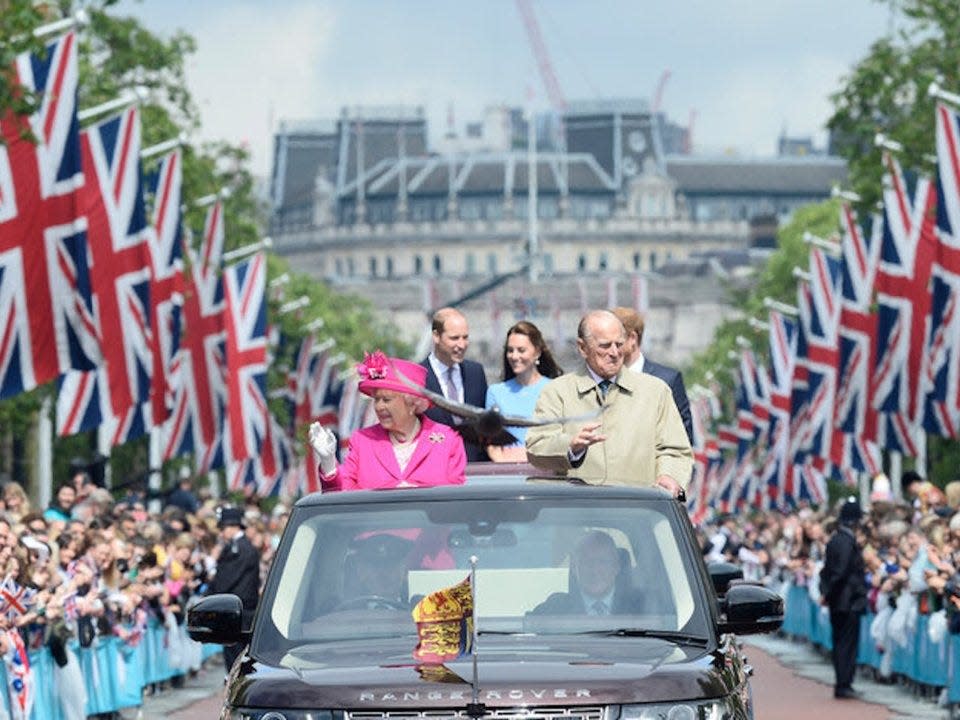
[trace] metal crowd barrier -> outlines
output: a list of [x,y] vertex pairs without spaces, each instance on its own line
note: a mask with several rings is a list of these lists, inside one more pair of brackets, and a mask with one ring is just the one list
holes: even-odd
[[[75,640],[70,645],[74,658],[78,661],[86,692],[85,715],[115,712],[125,708],[141,706],[144,687],[186,674],[187,670],[170,664],[168,630],[160,622],[150,622],[137,646],[129,646],[116,637],[98,637],[88,648],[81,648]],[[32,673],[33,703],[30,720],[65,720],[55,681],[55,661],[47,648],[28,651]],[[0,696],[7,712],[11,710],[6,667],[0,662]],[[200,662],[222,651],[222,645],[205,645],[201,647]],[[11,713],[7,717],[17,717]]]
[[[887,643],[892,654],[889,663],[889,671],[916,683],[934,688],[946,688],[949,703],[960,703],[960,635],[945,634],[940,642],[930,641],[929,632],[930,615],[918,614],[914,630],[906,635],[906,645],[901,645],[891,639]],[[815,604],[805,588],[789,584],[785,594],[785,611],[782,629],[787,635],[803,638],[827,650],[833,650],[828,609],[823,606]],[[867,613],[862,617],[858,651],[858,664],[880,671],[884,655],[870,634],[875,614]]]

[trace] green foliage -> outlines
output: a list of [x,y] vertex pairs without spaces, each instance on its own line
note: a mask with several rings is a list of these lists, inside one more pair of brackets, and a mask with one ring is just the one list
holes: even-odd
[[931,169],[929,157],[934,151],[934,99],[926,94],[930,83],[936,80],[947,90],[960,91],[960,5],[953,0],[894,0],[904,20],[896,35],[878,40],[842,81],[841,87],[831,96],[835,110],[827,124],[833,135],[837,152],[848,161],[851,187],[862,197],[861,208],[873,206],[880,198],[881,152],[874,144],[875,133],[881,133],[903,145],[904,151],[898,154],[904,168]]
[[[42,53],[44,49],[43,41],[33,37],[32,30],[44,22],[44,12],[30,0],[0,0],[0,38],[4,38],[0,45],[0,118],[5,117],[10,111],[15,116],[24,116],[33,113],[38,105],[38,97],[19,83],[14,63],[19,54],[26,52]],[[24,124],[19,130],[26,133],[27,129]]]

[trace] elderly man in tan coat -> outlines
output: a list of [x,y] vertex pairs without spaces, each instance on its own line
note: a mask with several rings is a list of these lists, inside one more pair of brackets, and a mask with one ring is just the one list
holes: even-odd
[[531,428],[525,440],[529,462],[542,469],[578,477],[590,483],[662,487],[676,497],[688,484],[692,469],[692,450],[669,386],[658,378],[623,368],[623,348],[626,336],[622,323],[613,313],[598,309],[585,315],[578,327],[577,347],[586,364],[580,370],[554,379],[543,388],[534,413],[535,418],[559,418],[583,415],[602,407],[603,411],[596,421],[546,425]]

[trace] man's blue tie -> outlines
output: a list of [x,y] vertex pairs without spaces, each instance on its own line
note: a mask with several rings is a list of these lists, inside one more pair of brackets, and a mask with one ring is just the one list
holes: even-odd
[[605,379],[598,382],[598,387],[601,397],[601,398],[605,398],[608,392],[611,385],[613,384],[611,380]]

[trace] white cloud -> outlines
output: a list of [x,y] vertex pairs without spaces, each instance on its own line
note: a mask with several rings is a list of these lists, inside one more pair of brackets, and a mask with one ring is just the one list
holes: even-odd
[[327,70],[324,61],[335,17],[327,5],[313,2],[277,3],[266,13],[260,5],[235,3],[216,5],[216,11],[203,14],[189,30],[197,38],[198,50],[188,64],[188,83],[201,112],[203,139],[225,139],[234,143],[249,143],[253,173],[268,176],[272,153],[271,126],[283,118],[315,117],[319,113],[318,102]]

